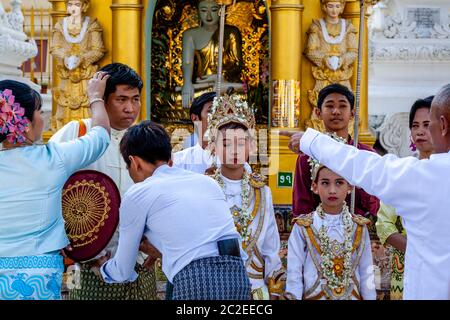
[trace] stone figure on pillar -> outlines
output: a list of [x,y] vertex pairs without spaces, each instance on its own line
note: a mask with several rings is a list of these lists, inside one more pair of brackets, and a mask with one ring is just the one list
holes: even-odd
[[57,105],[55,120],[53,124],[54,129],[59,129],[71,120],[77,120],[91,117],[89,116],[89,104],[86,92],[87,81],[91,78],[98,69],[97,63],[104,55],[106,51],[102,37],[102,29],[96,18],[85,16],[91,0],[66,0],[67,10],[69,16],[56,23],[52,32],[52,44],[50,53],[55,57],[57,62],[56,69],[61,81],[60,87],[55,90],[54,95]]
[[[353,65],[357,58],[358,52],[357,30],[351,22],[352,21],[341,18],[343,12],[345,7],[346,0],[321,0],[321,5],[324,16],[318,20],[314,19],[307,33],[307,41],[305,54],[312,64],[312,73],[315,80],[315,85],[313,89],[308,91],[308,97],[311,104],[315,109],[317,106],[317,99],[319,91],[326,86],[332,83],[338,83],[346,86],[352,90],[350,79],[353,75]],[[314,122],[317,118],[316,114],[314,111],[311,120]]]
[[[217,77],[219,38],[219,26],[220,20],[219,13],[220,7],[216,1],[212,0],[196,0],[200,24],[198,27],[190,28],[184,31],[182,43],[183,47],[182,54],[183,84],[182,89],[182,106],[188,109],[196,91],[207,90],[215,87]],[[241,34],[238,28],[230,25],[225,25],[223,59],[223,82],[221,87],[225,89],[231,86],[238,90],[242,90],[241,71],[243,66],[242,51],[242,41]]]

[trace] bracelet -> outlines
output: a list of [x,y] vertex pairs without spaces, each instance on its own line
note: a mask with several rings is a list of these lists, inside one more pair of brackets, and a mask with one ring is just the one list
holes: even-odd
[[96,102],[103,102],[104,104],[104,100],[101,98],[96,98],[92,99],[89,103],[90,108],[92,104]]

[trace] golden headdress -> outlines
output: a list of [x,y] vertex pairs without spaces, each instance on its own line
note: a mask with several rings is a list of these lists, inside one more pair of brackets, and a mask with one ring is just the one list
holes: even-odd
[[[319,163],[319,161],[311,157],[308,160],[309,165],[310,163],[311,171],[311,180],[314,182],[316,180],[318,172],[324,167],[325,167],[323,164]],[[347,143],[346,139],[343,138],[339,136],[335,133],[324,133],[326,134],[332,138],[337,141],[345,144]]]
[[238,123],[246,127],[247,129],[252,130],[255,128],[255,119],[253,109],[248,105],[247,101],[241,99],[239,95],[235,94],[226,94],[219,97],[215,97],[208,115],[208,126],[204,136],[208,141],[208,146],[214,143],[217,137],[218,129],[223,126],[230,123]]

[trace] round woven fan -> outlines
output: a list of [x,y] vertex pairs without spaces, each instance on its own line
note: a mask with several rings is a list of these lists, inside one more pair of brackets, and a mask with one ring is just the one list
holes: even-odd
[[65,250],[66,255],[71,259],[77,261],[85,261],[93,258],[101,252],[107,245],[113,236],[117,227],[119,219],[120,193],[116,185],[112,179],[103,173],[91,170],[83,170],[73,174],[64,185],[62,196],[62,209],[65,222],[65,228],[73,250],[71,251]]

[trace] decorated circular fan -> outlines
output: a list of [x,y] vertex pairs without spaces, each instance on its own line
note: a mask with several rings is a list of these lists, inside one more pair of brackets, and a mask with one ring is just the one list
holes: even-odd
[[107,245],[114,234],[118,224],[119,218],[120,196],[119,190],[112,179],[103,173],[91,170],[83,170],[73,174],[64,185],[62,196],[62,209],[65,222],[65,228],[73,250],[71,251],[65,250],[66,255],[71,259],[78,261],[85,261],[93,258],[101,252]]

